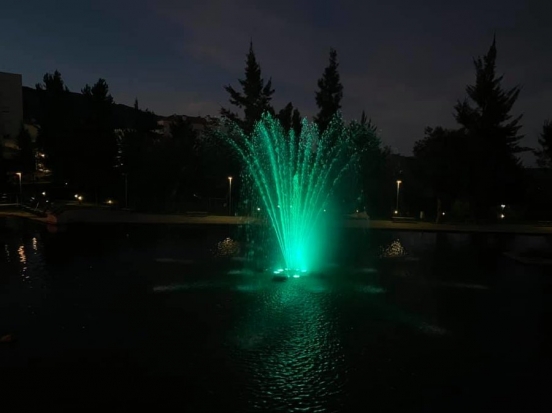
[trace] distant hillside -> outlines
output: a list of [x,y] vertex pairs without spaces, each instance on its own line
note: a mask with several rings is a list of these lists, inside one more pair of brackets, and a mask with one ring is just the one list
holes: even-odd
[[[23,115],[26,122],[30,122],[31,120],[40,118],[40,108],[38,91],[34,88],[24,86],[22,89],[23,95]],[[116,129],[123,129],[132,127],[134,115],[134,108],[123,104],[116,104],[114,106],[114,120]],[[77,114],[80,111],[84,111],[85,103],[84,97],[81,93],[70,92],[71,106],[77,110]],[[164,117],[156,115],[157,120],[165,118]]]

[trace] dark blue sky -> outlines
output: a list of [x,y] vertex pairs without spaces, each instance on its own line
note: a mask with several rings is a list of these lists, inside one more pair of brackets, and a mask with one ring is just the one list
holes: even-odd
[[295,1],[225,0],[180,1],[173,0],[129,1],[69,1],[3,0],[0,16],[0,71],[22,73],[25,85],[31,86],[40,81],[44,73],[59,69],[71,91],[77,91],[101,77],[106,79],[117,102],[131,104],[136,96],[143,106],[165,115],[176,113],[195,115],[217,114],[220,106],[228,104],[223,84],[236,84],[243,71],[245,54],[251,37],[265,77],[272,77],[275,90],[274,106],[278,109],[291,100],[308,117],[316,112],[314,97],[316,82],[326,64],[329,47],[337,47],[344,90],[343,111],[346,118],[358,117],[363,108],[380,128],[383,142],[406,154],[411,153],[413,142],[423,136],[425,125],[455,126],[452,114],[455,101],[465,96],[464,87],[474,79],[472,57],[486,52],[496,31],[498,45],[498,71],[505,74],[505,86],[522,85],[522,92],[514,112],[522,113],[527,145],[534,145],[541,123],[552,115],[552,27],[549,23],[552,9],[545,1],[515,1],[465,0],[461,2],[427,1],[423,2],[401,1]]

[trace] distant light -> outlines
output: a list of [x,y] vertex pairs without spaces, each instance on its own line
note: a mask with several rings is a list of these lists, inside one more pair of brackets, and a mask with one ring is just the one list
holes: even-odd
[[260,211],[260,208],[257,208],[257,211]]
[[78,199],[80,201],[84,200],[83,199],[83,197],[82,196],[78,196],[77,200]]
[[42,192],[42,195],[45,196],[46,196],[46,192]]
[[500,216],[501,219],[504,219],[505,217],[504,213],[503,215],[502,213]]
[[398,214],[398,211],[396,210],[395,209],[394,214]]
[[107,204],[111,204],[109,205],[113,204],[113,201],[110,199],[108,199],[107,202]]
[[298,278],[301,276],[297,274],[295,274],[294,273],[293,278]]
[[277,208],[280,208],[280,205],[277,205]]
[[503,204],[501,206],[502,210],[503,209],[507,206]]
[[78,199],[79,197],[78,193],[77,195],[76,193],[74,196],[75,199]]
[[445,214],[445,212],[442,212],[443,217]]
[[326,209],[322,210],[325,212],[326,212]]
[[228,180],[231,181],[233,179],[232,176],[228,176]]
[[65,185],[67,186],[68,184],[66,181]]
[[403,182],[401,180],[397,180],[397,184],[399,185]]
[[356,213],[359,213],[359,210],[357,208]]

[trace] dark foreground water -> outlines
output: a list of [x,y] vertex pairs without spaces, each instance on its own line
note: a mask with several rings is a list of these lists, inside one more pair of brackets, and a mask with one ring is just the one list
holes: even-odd
[[552,275],[543,267],[526,267],[503,256],[501,252],[551,248],[547,238],[479,235],[350,231],[336,240],[336,253],[328,258],[325,270],[313,276],[280,282],[261,272],[258,265],[244,261],[244,248],[235,229],[218,227],[120,226],[74,227],[54,233],[32,222],[0,219],[0,337],[11,334],[0,346],[0,394],[2,403],[16,411],[31,403],[37,408],[78,411],[100,407],[120,411],[144,409],[190,411],[388,412],[550,411],[552,304]]

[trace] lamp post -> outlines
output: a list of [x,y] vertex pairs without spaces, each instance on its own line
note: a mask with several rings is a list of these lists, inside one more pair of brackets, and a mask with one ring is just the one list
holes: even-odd
[[20,188],[19,195],[19,203],[23,202],[22,201],[22,173],[20,172],[16,172],[15,175],[17,175],[19,178],[19,190]]
[[396,207],[395,214],[398,214],[399,208],[399,202],[400,184],[403,182],[400,180],[398,180],[396,181],[397,185],[397,192],[396,203]]
[[228,177],[229,185],[229,215],[231,215],[232,196],[232,176],[230,176]]

